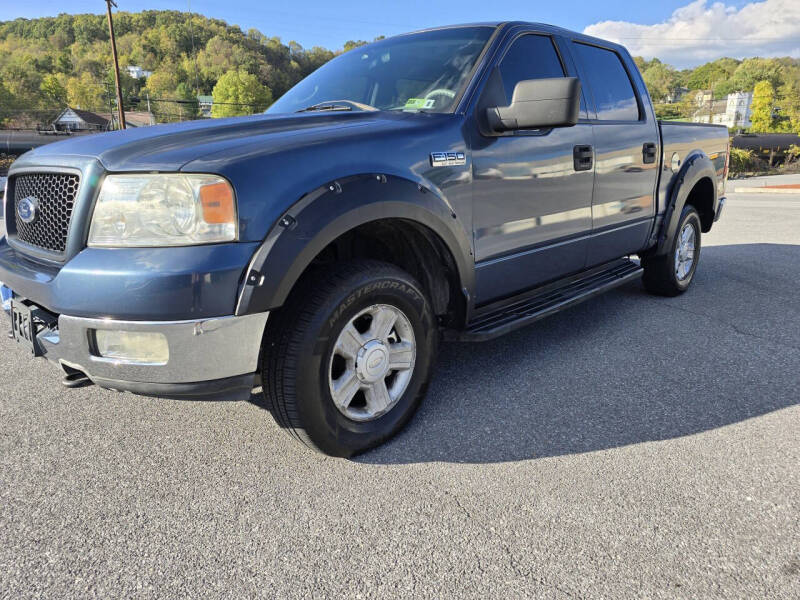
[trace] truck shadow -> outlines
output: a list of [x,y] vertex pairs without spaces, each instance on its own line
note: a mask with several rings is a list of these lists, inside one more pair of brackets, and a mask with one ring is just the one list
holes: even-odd
[[729,425],[799,403],[800,339],[800,295],[796,294],[800,273],[800,245],[755,244],[705,247],[702,252],[701,266],[691,291],[678,298],[650,297],[637,282],[499,339],[482,344],[448,344],[441,346],[438,368],[422,407],[407,428],[389,443],[355,459],[360,463],[391,464],[426,462],[495,463],[594,451],[685,436]]

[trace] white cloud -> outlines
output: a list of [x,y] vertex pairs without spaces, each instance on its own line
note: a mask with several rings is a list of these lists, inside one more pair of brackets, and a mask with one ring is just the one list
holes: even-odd
[[724,56],[739,58],[757,56],[767,57],[780,56],[800,57],[800,0],[767,0],[749,3],[738,9],[720,2],[710,3],[706,0],[697,0],[677,10],[664,22],[651,25],[645,25],[621,21],[604,21],[586,27],[583,33],[624,44],[632,54],[648,58],[656,57],[679,68],[691,67]]

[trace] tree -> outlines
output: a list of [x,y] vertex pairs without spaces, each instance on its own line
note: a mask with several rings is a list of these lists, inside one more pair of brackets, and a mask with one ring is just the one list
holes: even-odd
[[644,71],[643,76],[645,83],[651,96],[654,101],[661,101],[676,87],[677,81],[677,74],[673,68],[660,62],[655,62]]
[[67,78],[62,75],[57,75],[51,74],[44,77],[40,86],[40,90],[47,103],[53,105],[62,105],[67,103],[68,95],[65,83]]
[[344,45],[343,52],[347,52],[355,48],[363,46],[369,43],[363,40],[348,40]]
[[148,78],[146,86],[142,91],[143,99],[150,98],[151,109],[160,122],[178,121],[195,114],[195,105],[185,105],[174,101],[177,100],[195,100],[190,97],[185,99],[185,90],[178,91],[181,82],[180,71],[174,63],[166,62]]
[[739,63],[733,59],[727,58],[723,58],[712,62],[707,63],[696,68],[689,73],[686,79],[686,85],[690,90],[694,90],[698,89],[702,90],[714,88],[718,84],[731,78],[737,68]]
[[216,118],[243,115],[265,110],[272,102],[272,96],[271,91],[260,83],[255,75],[237,69],[229,71],[222,76],[214,87],[212,93],[213,99],[212,116]]
[[777,100],[781,110],[781,114],[784,118],[780,125],[782,130],[788,132],[792,132],[800,135],[800,72],[778,89]]
[[741,64],[737,67],[731,78],[735,91],[747,91],[752,90],[757,83],[761,81],[767,81],[775,88],[780,87],[783,81],[783,65],[776,59],[751,58],[743,60]]
[[0,125],[13,114],[12,110],[14,107],[14,98],[4,85],[2,80],[0,80]]
[[758,133],[766,133],[774,130],[775,121],[773,113],[775,98],[775,93],[772,84],[768,81],[762,81],[755,85],[753,99],[751,108],[752,112],[751,117],[751,131]]
[[72,77],[66,82],[67,99],[70,106],[87,110],[96,110],[107,106],[104,97],[105,88],[95,80],[91,73],[87,72],[83,72],[79,77]]

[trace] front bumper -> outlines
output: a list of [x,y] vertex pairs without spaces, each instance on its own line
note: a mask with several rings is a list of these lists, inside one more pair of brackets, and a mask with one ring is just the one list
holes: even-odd
[[[182,398],[224,399],[248,399],[256,381],[261,344],[268,313],[258,313],[244,316],[230,316],[186,321],[128,321],[86,318],[63,315],[57,316],[57,326],[43,327],[37,334],[37,344],[44,357],[58,365],[67,373],[82,371],[94,383],[105,388],[149,395]],[[108,330],[161,333],[165,336],[169,347],[169,360],[163,364],[153,364],[100,357],[93,347],[93,333],[98,330]]]

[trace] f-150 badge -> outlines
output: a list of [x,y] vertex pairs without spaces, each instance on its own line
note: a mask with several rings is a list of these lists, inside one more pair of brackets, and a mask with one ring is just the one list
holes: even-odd
[[431,166],[435,167],[448,166],[461,166],[466,164],[465,153],[463,152],[434,152],[430,154]]

